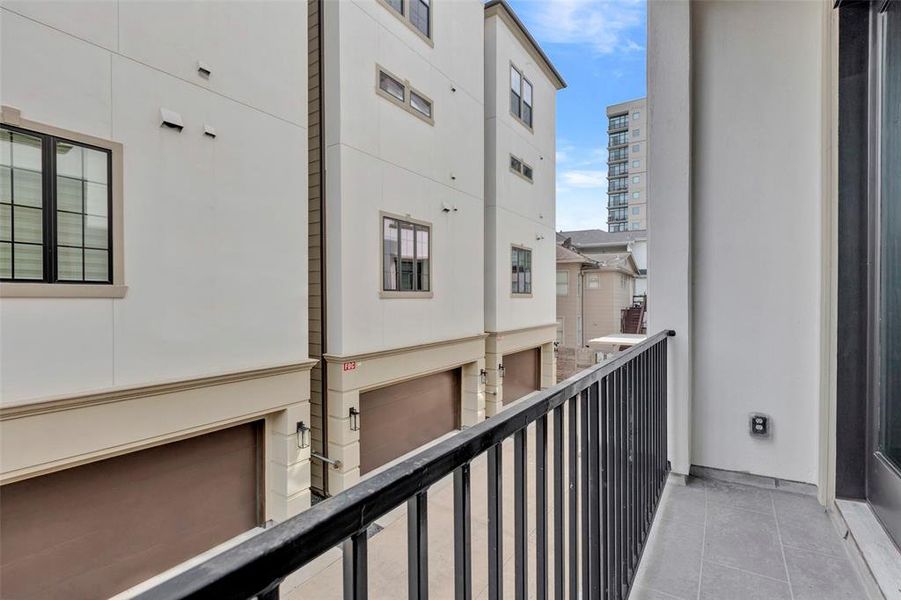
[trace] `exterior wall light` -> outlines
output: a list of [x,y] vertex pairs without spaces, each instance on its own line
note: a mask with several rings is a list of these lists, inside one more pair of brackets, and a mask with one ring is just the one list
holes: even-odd
[[298,449],[305,449],[310,447],[310,428],[302,421],[298,421],[296,429],[296,443]]
[[499,377],[502,378],[505,376],[505,368],[503,364],[498,364],[498,369]]
[[485,369],[481,369],[479,375],[481,384],[487,384],[487,370]]
[[360,422],[359,420],[360,414],[359,410],[354,407],[349,408],[350,428],[351,431],[359,431],[360,427]]

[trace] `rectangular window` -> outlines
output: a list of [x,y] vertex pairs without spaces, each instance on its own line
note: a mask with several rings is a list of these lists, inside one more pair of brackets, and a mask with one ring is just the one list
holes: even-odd
[[627,115],[616,115],[618,116],[609,117],[608,122],[608,130],[612,130],[619,129],[627,127],[628,123],[628,119]]
[[512,294],[531,294],[532,287],[531,250],[516,247],[512,247]]
[[632,147],[632,152],[635,153],[639,152],[640,150],[640,144],[634,144]]
[[634,230],[638,230],[640,225],[638,222],[631,222],[631,229]]
[[634,120],[638,120],[640,115],[640,111],[634,111],[632,114],[632,119]]
[[632,215],[634,215],[636,216],[640,214],[640,207],[632,207]]
[[636,184],[640,182],[640,177],[637,175],[636,175],[632,177],[632,183],[634,183]]
[[410,96],[410,104],[412,108],[427,117],[431,118],[432,114],[432,105],[430,101],[415,92],[411,91]]
[[532,99],[533,91],[532,84],[527,80],[523,78],[523,104],[522,119],[530,128],[532,125]]
[[600,289],[600,278],[599,274],[595,273],[591,273],[587,275],[586,288],[589,289]]
[[558,345],[563,345],[565,337],[564,334],[564,318],[557,318],[557,323],[556,340]]
[[430,37],[430,0],[410,0],[410,20],[414,27],[422,33],[425,37]]
[[532,167],[527,165],[528,164],[523,163],[522,170],[522,175],[531,182],[533,179],[533,171]]
[[557,296],[568,296],[568,291],[569,275],[568,271],[556,271],[556,288]]
[[404,11],[403,10],[403,0],[386,0],[386,3],[400,14],[403,15]]
[[430,228],[424,225],[416,224],[389,217],[383,217],[383,291],[412,292],[430,292]]
[[611,147],[628,144],[627,132],[622,132],[620,133],[613,134],[609,136],[608,147]]
[[111,284],[112,280],[112,154],[110,150],[77,143],[54,136],[4,126],[0,130],[0,279],[21,282]]
[[639,137],[640,133],[640,131],[639,129],[636,129],[632,130],[632,137],[635,138]]
[[636,192],[632,192],[632,198],[635,199],[640,199],[640,192],[634,191]]
[[510,92],[510,109],[512,114],[518,119],[530,128],[532,127],[533,113],[533,85],[523,75],[517,68],[511,65]]
[[638,168],[640,165],[640,161],[638,160],[633,160],[632,163],[632,168]]
[[385,72],[380,70],[379,75],[379,85],[380,89],[401,102],[405,102],[406,94],[405,95],[406,90],[404,85]]
[[522,77],[519,71],[515,68],[511,66],[511,88],[510,107],[511,111],[517,118],[521,118],[521,95]]
[[510,158],[510,168],[517,173],[521,173],[522,169],[522,162],[517,158],[511,155]]

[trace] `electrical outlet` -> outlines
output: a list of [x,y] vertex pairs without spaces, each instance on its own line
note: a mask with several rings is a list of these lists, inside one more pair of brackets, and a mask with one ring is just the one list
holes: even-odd
[[769,417],[766,415],[757,413],[750,416],[750,435],[757,437],[769,437]]

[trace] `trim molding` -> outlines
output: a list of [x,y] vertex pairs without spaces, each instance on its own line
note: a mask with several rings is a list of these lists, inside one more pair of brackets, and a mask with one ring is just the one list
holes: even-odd
[[188,379],[163,382],[154,384],[122,387],[72,395],[61,396],[0,406],[0,421],[4,421],[96,405],[118,402],[159,395],[256,379],[277,376],[302,371],[308,371],[319,362],[311,358],[301,362],[219,374]]
[[492,336],[514,334],[538,330],[546,328],[552,328],[556,331],[557,323],[549,323],[551,324],[546,324],[517,329],[498,331],[490,331],[486,332],[486,336]]
[[486,333],[482,333],[476,335],[467,337],[428,343],[417,345],[358,354],[346,355],[327,354],[323,355],[323,359],[328,363],[336,363],[358,361],[387,356],[434,348],[485,339],[490,334]]

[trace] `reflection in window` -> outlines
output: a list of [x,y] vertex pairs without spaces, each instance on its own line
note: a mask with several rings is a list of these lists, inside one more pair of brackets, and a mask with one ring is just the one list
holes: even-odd
[[430,231],[429,227],[388,217],[383,217],[383,291],[430,291]]

